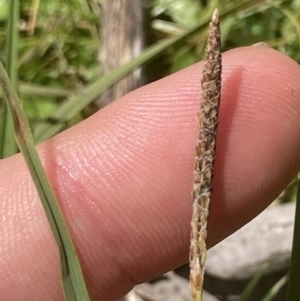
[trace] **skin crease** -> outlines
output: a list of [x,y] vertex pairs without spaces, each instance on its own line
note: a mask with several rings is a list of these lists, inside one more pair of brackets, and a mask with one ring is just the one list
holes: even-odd
[[[191,212],[192,208],[191,193],[197,129],[197,112],[199,108],[200,78],[203,64],[199,63],[168,77],[137,90],[110,105],[90,118],[40,145],[38,149],[69,225],[78,251],[92,300],[116,300],[130,290],[133,285],[153,278],[186,262],[188,257]],[[267,47],[257,46],[236,49],[223,54],[223,71],[222,94],[213,197],[209,225],[208,244],[212,246],[245,224],[266,207],[294,177],[300,166],[298,151],[300,147],[300,68],[293,60]],[[8,301],[48,300],[63,301],[59,277],[59,258],[57,249],[34,187],[21,156],[16,155],[0,161],[1,216],[0,221],[0,285],[1,299]]]

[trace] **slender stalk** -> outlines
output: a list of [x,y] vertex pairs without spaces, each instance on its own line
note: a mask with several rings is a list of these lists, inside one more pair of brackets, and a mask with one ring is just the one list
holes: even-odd
[[61,262],[61,270],[63,289],[66,300],[71,301],[90,301],[89,297],[76,251],[62,213],[60,209],[53,190],[50,184],[35,147],[29,124],[16,93],[13,89],[3,65],[0,61],[0,84],[6,101],[12,115],[14,126],[16,140],[26,162],[31,175],[35,184],[51,228],[59,249]]
[[293,245],[292,250],[290,268],[289,275],[288,290],[287,301],[300,300],[300,288],[299,290],[300,282],[300,174],[298,174],[298,179],[297,196],[294,228]]
[[[16,88],[17,82],[17,68],[18,46],[18,34],[19,12],[19,0],[11,0],[9,3],[9,10],[7,31],[6,52],[6,63],[8,74],[14,88]],[[17,147],[16,143],[14,139],[13,122],[12,117],[7,106],[8,105],[4,105],[2,123],[1,127],[0,142],[0,158],[7,157],[17,152]]]
[[285,276],[281,277],[271,288],[267,293],[260,301],[270,301],[277,297],[278,294],[283,287],[286,283],[288,280],[288,278],[286,274]]
[[33,84],[29,83],[21,82],[19,86],[21,95],[30,96],[43,96],[40,98],[41,103],[44,100],[42,97],[48,97],[46,99],[50,97],[69,97],[75,94],[77,94],[81,92],[77,90],[72,90],[61,88],[50,87]]
[[254,290],[257,286],[259,282],[265,274],[266,271],[270,263],[266,262],[260,268],[248,284],[241,294],[239,298],[239,301],[245,301],[249,300]]
[[221,85],[221,48],[219,18],[219,12],[217,8],[213,14],[209,29],[208,40],[206,52],[206,60],[203,68],[202,89],[202,99],[200,112],[198,116],[199,124],[199,133],[196,145],[196,149],[197,155],[195,161],[193,192],[193,211],[191,224],[192,228],[191,234],[190,257],[190,284],[194,301],[201,301],[203,288],[204,274],[204,270],[207,248],[206,244],[207,232],[207,223],[209,212],[213,184],[214,162],[215,158],[216,142]]
[[36,24],[37,16],[40,3],[40,0],[34,0],[32,4],[31,10],[30,11],[28,24],[27,29],[32,36],[34,33],[35,28]]

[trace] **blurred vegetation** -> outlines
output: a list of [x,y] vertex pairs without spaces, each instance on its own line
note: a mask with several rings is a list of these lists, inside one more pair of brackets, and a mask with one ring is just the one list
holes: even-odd
[[[101,43],[99,32],[101,20],[100,0],[73,0],[65,1],[55,0],[51,1],[23,0],[20,4],[20,9],[18,55],[17,67],[20,93],[28,117],[33,127],[40,121],[52,115],[68,97],[84,89],[86,85],[98,79],[101,69],[98,59],[98,54]],[[222,32],[223,50],[264,41],[298,61],[300,60],[299,44],[300,30],[299,22],[300,14],[300,0],[272,1],[255,0],[251,1],[233,1],[227,0],[219,1],[189,0],[149,0],[147,8],[149,12],[147,28],[148,46],[154,45],[159,42],[171,37],[175,37],[197,26],[201,20],[209,15],[214,7],[218,6],[224,12],[228,6],[239,8],[222,19]],[[199,31],[185,40],[161,50],[159,55],[155,54],[156,59],[150,59],[147,67],[149,81],[160,78],[203,59],[206,35],[206,28]],[[8,8],[8,1],[0,0],[0,40],[1,58],[4,62],[6,43],[10,37],[6,35]],[[95,109],[90,104],[65,123],[64,127],[68,127],[92,114]]]

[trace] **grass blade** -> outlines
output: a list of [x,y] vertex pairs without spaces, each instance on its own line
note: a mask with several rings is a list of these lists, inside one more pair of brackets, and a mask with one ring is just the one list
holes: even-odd
[[[17,67],[18,45],[18,35],[19,13],[19,0],[11,0],[9,3],[9,10],[7,31],[6,52],[6,63],[8,74],[13,86],[16,88],[17,82]],[[7,157],[17,152],[17,146],[14,137],[13,122],[12,117],[6,104],[4,104],[2,123],[0,127],[1,131],[0,152],[0,158]]]
[[293,245],[292,250],[290,267],[289,276],[288,288],[287,301],[300,300],[300,291],[299,287],[300,281],[299,282],[300,276],[300,174],[298,174],[298,179],[297,196],[294,228]]
[[286,275],[281,278],[273,285],[269,291],[260,301],[270,301],[274,299],[272,298],[275,298],[282,287],[284,286],[288,279],[288,278]]
[[14,126],[16,140],[25,160],[36,187],[51,228],[59,249],[61,262],[61,270],[63,289],[66,300],[71,301],[90,301],[89,297],[76,251],[63,216],[53,191],[34,145],[33,139],[29,124],[21,105],[18,99],[17,95],[13,89],[3,65],[0,62],[0,84],[2,88],[5,99],[12,115]]
[[69,97],[75,94],[79,92],[71,90],[61,88],[50,87],[38,85],[26,83],[24,82],[20,82],[19,89],[20,87],[20,95],[32,96],[53,97]]
[[250,297],[253,291],[263,276],[268,266],[268,263],[264,263],[261,267],[248,284],[240,296],[240,297],[239,301],[247,301]]

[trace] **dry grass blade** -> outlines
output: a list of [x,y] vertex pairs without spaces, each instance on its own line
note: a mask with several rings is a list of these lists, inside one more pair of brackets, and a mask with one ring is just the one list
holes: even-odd
[[219,16],[219,11],[216,9],[213,14],[212,20],[209,26],[208,42],[206,52],[206,59],[203,70],[202,87],[202,101],[199,116],[199,135],[197,140],[196,149],[197,153],[195,163],[193,193],[192,191],[193,201],[193,212],[191,224],[192,228],[191,236],[190,257],[190,281],[193,298],[194,301],[202,301],[202,295],[204,276],[204,268],[206,256],[207,221],[211,199],[216,143],[216,138],[218,123],[218,118],[221,84],[221,60]]

